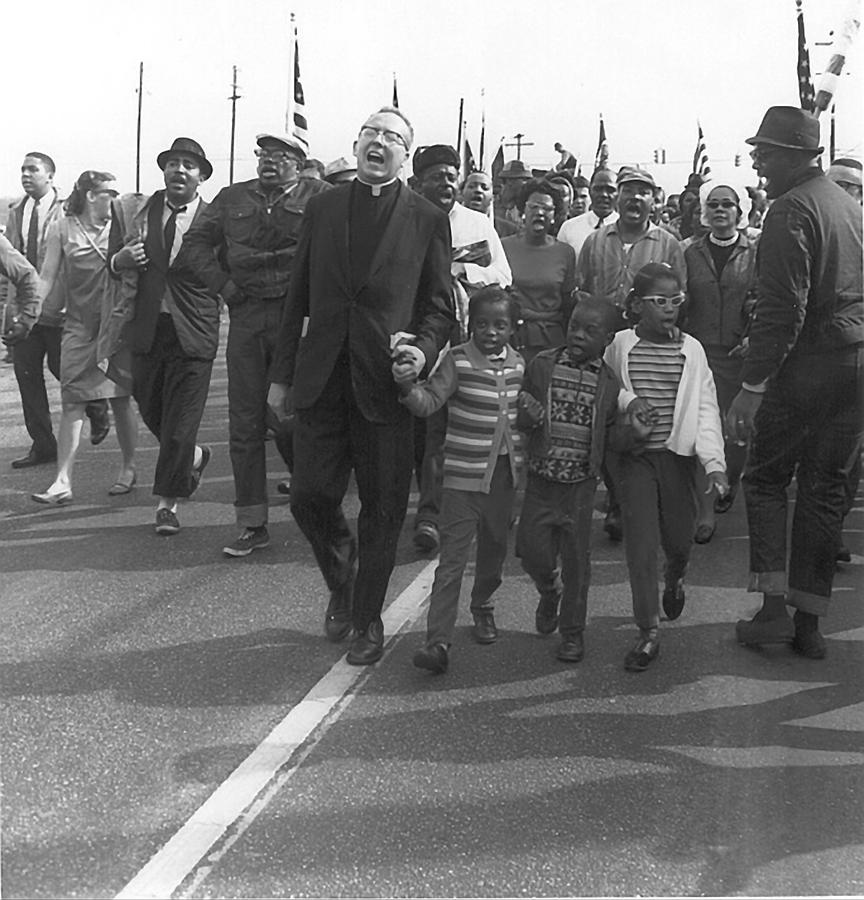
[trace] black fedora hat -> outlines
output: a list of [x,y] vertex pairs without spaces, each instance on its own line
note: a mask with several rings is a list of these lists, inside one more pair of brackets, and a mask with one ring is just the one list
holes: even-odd
[[825,147],[819,146],[820,128],[818,119],[811,113],[796,107],[786,106],[774,106],[767,110],[756,135],[745,140],[748,145],[767,144],[789,149],[812,151],[815,154],[821,153]]
[[178,137],[173,142],[170,148],[159,153],[157,157],[157,164],[163,171],[168,160],[171,155],[185,155],[194,157],[198,161],[203,177],[207,180],[212,174],[212,166],[208,160],[202,147],[195,140],[184,137]]

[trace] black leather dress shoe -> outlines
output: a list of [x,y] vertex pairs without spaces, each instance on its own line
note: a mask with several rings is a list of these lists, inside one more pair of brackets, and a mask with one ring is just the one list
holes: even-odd
[[41,456],[37,454],[31,449],[26,456],[13,460],[10,466],[14,469],[21,469],[40,465],[56,463],[56,452],[52,455]]
[[347,663],[351,665],[370,665],[381,659],[383,655],[384,635],[383,624],[380,619],[373,620],[362,632],[358,630],[349,650],[346,659]]
[[350,635],[352,627],[353,580],[342,587],[331,592],[330,600],[325,616],[324,628],[327,639],[335,643],[341,642]]

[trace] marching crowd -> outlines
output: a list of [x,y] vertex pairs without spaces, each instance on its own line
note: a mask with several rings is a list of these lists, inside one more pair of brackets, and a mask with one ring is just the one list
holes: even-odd
[[[149,197],[119,193],[113,174],[91,169],[81,174],[64,202],[53,185],[56,164],[45,152],[26,152],[20,173],[25,196],[11,207],[0,254],[3,341],[11,351],[31,448],[12,468],[57,464],[54,480],[32,500],[55,507],[73,501],[72,470],[86,418],[94,445],[110,432],[109,404],[122,457],[109,494],[135,489],[138,416],[160,443],[154,476],[156,533],[179,533],[178,502],[196,492],[212,454],[197,438],[218,345],[220,314],[227,307],[228,433],[239,535],[222,549],[227,557],[244,557],[269,545],[265,441],[272,436],[291,478],[278,484],[318,561],[329,595],[323,630],[335,642],[351,639],[347,662],[366,666],[384,655],[382,611],[414,477],[420,490],[413,539],[419,551],[440,555],[431,594],[426,639],[413,664],[437,674],[447,671],[463,575],[476,538],[476,572],[471,592],[472,636],[480,644],[497,640],[493,603],[515,522],[515,554],[537,588],[536,630],[560,635],[559,660],[582,660],[590,580],[590,531],[598,481],[607,486],[605,532],[625,547],[638,639],[623,660],[628,671],[643,671],[658,657],[661,614],[675,620],[685,608],[685,575],[693,542],[706,543],[741,489],[751,537],[749,590],[763,594],[760,612],[735,626],[741,644],[787,643],[807,658],[825,657],[819,619],[828,613],[836,560],[850,557],[841,537],[861,471],[863,330],[861,162],[842,158],[822,172],[819,121],[799,108],[771,107],[752,138],[753,185],[692,175],[680,194],[668,196],[644,168],[602,166],[585,180],[567,150],[549,172],[535,172],[513,159],[495,177],[472,171],[460,182],[460,155],[445,143],[415,149],[411,122],[397,108],[383,107],[363,121],[354,145],[356,166],[343,158],[324,167],[293,134],[259,134],[257,178],[225,187],[207,204],[197,191],[213,170],[200,143],[181,136],[156,157],[166,186]],[[62,411],[55,439],[44,379],[45,363],[61,385]],[[353,472],[361,502],[355,535],[341,508]],[[790,538],[786,536],[793,478],[797,486]]]

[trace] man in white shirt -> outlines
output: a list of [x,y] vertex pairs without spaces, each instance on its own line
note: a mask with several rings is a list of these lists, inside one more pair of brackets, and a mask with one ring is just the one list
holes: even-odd
[[[433,145],[418,150],[413,159],[413,172],[420,195],[448,213],[451,232],[452,259],[451,263],[452,295],[458,326],[451,339],[452,344],[467,341],[468,303],[471,294],[485,286],[495,284],[505,287],[513,283],[510,266],[493,223],[487,215],[456,202],[460,159],[455,149],[446,145]],[[440,541],[437,525],[441,499],[443,448],[447,419],[446,407],[426,419],[419,419],[415,422],[418,445],[425,425],[419,481],[420,489],[414,537],[415,547],[425,552],[437,552]],[[420,463],[420,446],[415,454]]]
[[615,208],[618,193],[615,176],[608,168],[600,168],[595,171],[589,184],[590,208],[585,212],[565,221],[557,235],[558,240],[570,244],[578,256],[585,241],[589,234],[605,225],[617,221],[618,214]]

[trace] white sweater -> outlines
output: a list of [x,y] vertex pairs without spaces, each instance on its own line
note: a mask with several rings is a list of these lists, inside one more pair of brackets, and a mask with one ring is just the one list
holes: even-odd
[[[684,366],[676,398],[671,433],[664,446],[672,452],[684,456],[697,456],[707,473],[726,471],[723,434],[713,375],[708,364],[702,345],[690,335],[683,333],[683,346]],[[628,362],[630,352],[639,340],[633,328],[618,332],[605,352],[604,360],[616,374],[627,392],[633,391]]]

